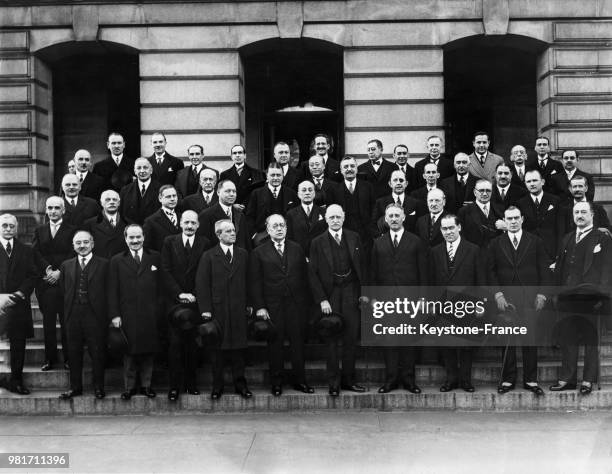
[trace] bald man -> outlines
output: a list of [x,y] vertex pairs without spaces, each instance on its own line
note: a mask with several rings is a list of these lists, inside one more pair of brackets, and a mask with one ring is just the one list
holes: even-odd
[[123,234],[123,232],[127,224],[125,220],[119,215],[120,197],[116,191],[110,189],[103,192],[100,198],[102,209],[100,214],[85,221],[85,226],[92,234],[96,243],[93,252],[96,255],[109,259],[116,254],[128,249]]
[[134,165],[134,173],[138,179],[121,188],[120,195],[121,202],[120,213],[127,223],[135,223],[143,225],[145,219],[158,210],[161,206],[158,196],[161,185],[151,178],[153,169],[148,159],[142,157],[137,159]]
[[76,169],[75,173],[81,184],[81,195],[95,200],[99,200],[101,194],[104,189],[104,179],[90,171],[92,166],[92,161],[90,151],[83,149],[79,149],[74,156],[74,160]]

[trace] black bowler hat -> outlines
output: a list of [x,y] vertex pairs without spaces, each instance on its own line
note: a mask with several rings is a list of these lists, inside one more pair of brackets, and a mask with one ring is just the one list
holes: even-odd
[[257,341],[262,341],[271,342],[275,340],[277,336],[277,331],[275,326],[270,319],[265,320],[263,319],[255,319],[250,322],[249,327],[249,333],[252,338]]
[[214,346],[218,345],[221,342],[222,338],[221,328],[217,320],[212,319],[203,323],[198,326],[198,337],[200,338],[200,342],[205,345]]
[[129,348],[128,340],[122,328],[118,327],[111,326],[108,331],[107,344],[109,354],[116,355],[114,356],[122,355],[128,352]]
[[119,168],[115,170],[111,176],[111,185],[116,189],[120,189],[124,186],[132,182],[133,180],[133,174],[129,171],[123,168]]
[[181,303],[174,306],[169,310],[168,317],[170,323],[176,328],[183,330],[188,330],[198,326],[201,322],[201,318],[198,313],[198,309],[196,303]]
[[344,329],[344,317],[339,313],[333,312],[329,314],[323,314],[319,320],[315,324],[315,331],[321,338],[328,339],[335,338],[341,335]]

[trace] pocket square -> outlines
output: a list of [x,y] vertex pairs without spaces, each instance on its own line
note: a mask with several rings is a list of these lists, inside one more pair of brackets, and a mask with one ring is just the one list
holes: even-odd
[[318,220],[323,220],[324,219],[322,215],[319,215]]
[[168,170],[168,172],[173,172],[174,171],[172,167],[169,167]]
[[151,266],[151,271],[156,271],[157,269],[158,268],[154,265]]
[[416,211],[412,211],[409,215],[411,215],[411,216],[416,214]]
[[551,175],[555,174],[558,172],[556,170],[552,170],[550,174]]
[[602,245],[598,244],[594,247],[593,252],[594,253],[599,253],[601,250],[601,246]]
[[550,205],[549,206],[547,210],[548,211],[552,210],[553,208],[554,210],[554,206],[552,204]]

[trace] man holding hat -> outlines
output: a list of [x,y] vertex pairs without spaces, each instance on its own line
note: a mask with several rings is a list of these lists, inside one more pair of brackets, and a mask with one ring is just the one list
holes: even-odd
[[[200,258],[204,251],[210,247],[210,242],[206,237],[196,234],[199,224],[197,213],[189,209],[181,215],[180,226],[182,230],[181,234],[167,236],[164,241],[161,254],[162,277],[167,309],[177,304],[195,304],[195,278]],[[170,401],[178,401],[182,378],[187,394],[199,394],[196,382],[197,354],[197,346],[195,342],[195,328],[184,331],[169,324],[169,345],[168,349],[169,387],[168,397]]]
[[142,227],[137,224],[129,224],[123,232],[129,250],[116,255],[111,259],[109,274],[109,312],[113,327],[123,327],[130,347],[124,357],[124,368],[125,392],[120,396],[124,400],[128,400],[137,393],[138,377],[140,378],[140,393],[152,399],[157,395],[151,387],[151,381],[155,354],[158,348],[157,313],[159,306],[158,298],[160,267],[160,255],[157,251],[143,249],[145,236]]

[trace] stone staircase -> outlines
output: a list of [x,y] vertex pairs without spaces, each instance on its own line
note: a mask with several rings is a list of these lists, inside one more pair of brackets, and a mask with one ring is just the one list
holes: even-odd
[[[220,401],[211,401],[209,397],[211,382],[210,364],[204,350],[201,366],[198,370],[198,384],[202,393],[198,396],[182,394],[178,403],[169,403],[166,397],[168,385],[166,370],[155,369],[152,384],[159,397],[150,400],[138,395],[127,402],[120,399],[123,386],[121,365],[119,361],[110,362],[106,372],[106,384],[107,398],[98,401],[93,397],[88,356],[85,354],[85,394],[68,402],[59,400],[58,395],[69,387],[69,373],[61,367],[47,372],[39,371],[44,359],[43,331],[40,311],[34,306],[35,336],[27,342],[24,383],[33,393],[28,396],[18,396],[0,388],[0,415],[16,414],[65,415],[105,415],[195,412],[243,412],[335,410],[449,410],[504,411],[605,409],[612,408],[612,334],[603,335],[601,350],[601,371],[602,389],[594,391],[590,396],[582,397],[575,391],[556,393],[547,391],[544,397],[538,398],[519,387],[515,391],[502,395],[497,394],[496,389],[500,374],[501,349],[493,347],[478,348],[471,376],[477,392],[470,394],[460,390],[441,394],[438,389],[445,379],[445,371],[438,361],[437,352],[432,348],[423,348],[416,371],[416,380],[423,390],[423,394],[415,395],[401,389],[388,394],[378,394],[377,389],[384,381],[384,365],[381,348],[360,347],[358,351],[357,382],[368,387],[368,392],[359,394],[343,391],[338,398],[328,397],[325,371],[325,345],[312,342],[305,347],[307,381],[317,389],[313,396],[291,390],[289,382],[281,398],[270,395],[267,365],[267,349],[264,343],[251,342],[248,351],[246,378],[255,396],[250,400],[244,400],[232,393],[231,379],[226,372],[226,392]],[[538,378],[542,386],[546,387],[557,379],[561,353],[555,347],[540,348]],[[8,341],[2,340],[0,344],[0,377],[8,373]],[[520,365],[521,357],[519,349],[519,382],[522,378]]]

